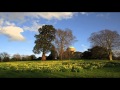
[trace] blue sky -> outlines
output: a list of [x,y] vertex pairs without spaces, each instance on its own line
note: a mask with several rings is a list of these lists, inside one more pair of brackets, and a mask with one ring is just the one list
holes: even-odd
[[[120,34],[120,12],[0,12],[0,52],[6,52],[10,54],[11,55],[18,53],[22,55],[29,55],[34,54],[32,51],[35,44],[34,43],[35,40],[34,35],[38,33],[38,28],[42,27],[42,25],[48,24],[53,25],[56,29],[61,28],[59,29],[64,29],[68,28],[72,30],[73,33],[76,37],[78,41],[71,46],[73,46],[77,49],[75,50],[78,51],[82,52],[90,48],[90,43],[88,39],[90,37],[91,33],[106,29],[115,30]],[[41,56],[41,54],[37,55],[35,56]]]

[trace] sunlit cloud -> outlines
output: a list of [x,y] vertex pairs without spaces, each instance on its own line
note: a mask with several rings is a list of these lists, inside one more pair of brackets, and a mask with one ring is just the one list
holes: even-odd
[[9,39],[11,41],[24,41],[25,39],[22,35],[21,33],[23,32],[23,29],[19,27],[15,26],[4,26],[6,27],[2,27],[1,31],[0,29],[0,34],[2,34],[6,35]]
[[[71,12],[0,12],[0,26],[1,24],[6,25],[12,25],[10,24],[15,25],[14,22],[18,24],[17,25],[21,26],[23,24],[26,22],[29,22],[33,24],[30,26],[24,26],[24,27],[23,31],[25,28],[25,30],[36,31],[35,29],[42,26],[44,24],[40,23],[38,23],[36,22],[41,20],[41,18],[45,19],[49,21],[53,19],[56,20],[69,19],[73,17],[76,13],[74,12],[75,13]],[[22,26],[21,28],[23,28]]]

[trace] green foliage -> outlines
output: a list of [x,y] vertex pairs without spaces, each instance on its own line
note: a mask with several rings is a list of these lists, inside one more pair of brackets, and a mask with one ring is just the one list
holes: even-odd
[[45,52],[46,53],[51,49],[52,45],[52,43],[51,43],[55,38],[55,28],[51,25],[43,25],[45,26],[41,26],[43,27],[38,29],[39,33],[38,35],[35,35],[36,40],[35,41],[35,46],[33,50],[33,51],[35,54],[39,54],[41,52]]
[[10,60],[10,58],[8,57],[6,57],[2,60],[5,62],[11,61]]
[[53,45],[50,51],[51,52],[47,58],[47,60],[53,60],[57,59],[57,55],[58,57],[57,52],[55,46]]
[[107,50],[103,47],[99,46],[95,46],[90,49],[90,50],[92,54],[91,58],[94,59],[108,59],[108,55]]
[[95,46],[89,49],[88,50],[88,51],[83,52],[83,54],[82,58],[87,59],[101,59],[99,60],[105,59],[103,60],[108,59],[108,55],[107,50],[103,47],[99,46]]
[[43,25],[45,26],[41,26],[43,27],[38,29],[39,33],[38,35],[35,35],[36,40],[35,41],[35,45],[33,49],[33,51],[35,54],[39,54],[39,53],[43,52],[44,57],[45,57],[45,53],[49,52],[53,45],[52,46],[52,41],[54,41],[55,37],[55,32],[56,32],[55,28],[51,25]]
[[89,48],[88,51],[84,51],[82,54],[82,59],[91,59],[91,55],[92,57],[90,50],[89,52]]
[[35,55],[31,55],[29,56],[30,60],[36,60],[36,56]]

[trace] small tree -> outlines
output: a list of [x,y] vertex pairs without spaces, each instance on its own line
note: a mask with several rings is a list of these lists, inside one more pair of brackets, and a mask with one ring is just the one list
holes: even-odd
[[84,51],[82,54],[82,58],[85,59],[91,59],[92,53],[91,54],[90,49],[87,50],[89,51]]
[[37,58],[35,57],[37,56],[33,55],[28,56],[30,57],[30,60],[35,60]]
[[22,55],[22,61],[30,61],[31,60],[30,56],[26,55]]
[[46,58],[45,54],[50,51],[53,45],[52,46],[52,41],[54,41],[55,37],[55,31],[56,31],[54,27],[51,25],[43,25],[45,26],[41,26],[43,27],[38,29],[39,33],[38,35],[35,35],[36,40],[35,41],[35,45],[33,49],[33,52],[36,54],[38,54],[42,52],[42,60],[46,60]]
[[12,59],[16,61],[19,61],[23,58],[19,55],[21,54],[14,54]]

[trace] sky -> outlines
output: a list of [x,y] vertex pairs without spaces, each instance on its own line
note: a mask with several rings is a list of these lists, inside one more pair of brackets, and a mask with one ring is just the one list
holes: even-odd
[[[76,36],[77,42],[73,43],[72,46],[76,47],[76,51],[83,52],[87,50],[89,48],[91,48],[91,45],[89,40],[87,39],[90,37],[91,33],[106,29],[113,30],[117,31],[120,35],[120,12],[0,12],[0,53],[2,52],[6,52],[10,54],[11,56],[15,54],[25,55],[29,55],[34,54],[32,50],[35,45],[34,43],[35,39],[35,34],[38,34],[38,28],[42,27],[44,25],[52,25],[57,29],[61,29],[65,30],[67,28],[71,29],[73,33],[74,36]],[[36,56],[41,56],[41,54],[36,54]]]

